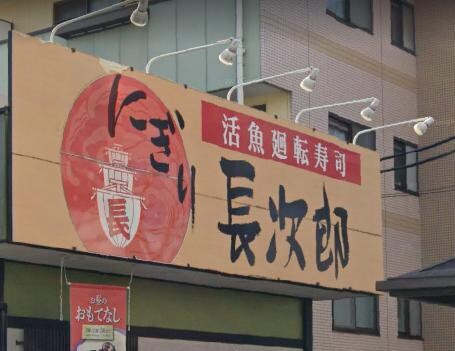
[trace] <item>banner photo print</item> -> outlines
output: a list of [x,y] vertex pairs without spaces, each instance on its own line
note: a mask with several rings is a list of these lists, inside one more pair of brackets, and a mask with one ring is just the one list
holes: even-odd
[[118,286],[82,284],[71,284],[70,289],[70,317],[71,339],[71,351],[126,351],[127,299],[127,288]]

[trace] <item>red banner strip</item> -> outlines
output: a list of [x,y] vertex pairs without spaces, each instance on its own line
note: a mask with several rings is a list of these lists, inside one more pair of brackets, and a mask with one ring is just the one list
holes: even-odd
[[220,147],[257,157],[271,160],[336,179],[361,185],[361,167],[360,154],[351,151],[321,139],[240,113],[206,102],[202,100],[202,140]]

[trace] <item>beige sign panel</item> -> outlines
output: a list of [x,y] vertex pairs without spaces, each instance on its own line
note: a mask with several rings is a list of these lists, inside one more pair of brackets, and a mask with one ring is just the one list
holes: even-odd
[[64,249],[164,263],[231,274],[368,292],[375,292],[375,281],[383,278],[379,163],[377,153],[341,142],[331,137],[288,121],[275,119],[264,113],[94,57],[63,47],[14,33],[12,47],[13,66],[12,167],[13,241],[58,249]]

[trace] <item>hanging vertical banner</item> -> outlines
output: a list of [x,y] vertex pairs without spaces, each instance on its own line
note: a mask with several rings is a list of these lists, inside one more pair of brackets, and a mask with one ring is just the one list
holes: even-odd
[[71,351],[126,351],[126,318],[127,305],[126,307],[127,296],[126,287],[102,285],[80,284],[71,284],[70,289],[70,317],[71,339]]

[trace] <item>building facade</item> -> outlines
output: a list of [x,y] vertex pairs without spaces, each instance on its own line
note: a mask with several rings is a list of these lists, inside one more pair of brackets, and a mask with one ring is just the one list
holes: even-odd
[[[453,15],[455,11],[455,5],[449,2],[437,2],[432,5],[424,1],[418,1],[416,5],[416,33],[418,48],[417,64],[418,98],[418,108],[421,115],[432,113],[437,117],[439,122],[427,135],[423,136],[420,145],[425,146],[447,139],[455,135],[455,118],[453,113],[454,71],[453,51],[454,47],[453,36]],[[419,177],[421,190],[420,201],[422,217],[422,262],[424,266],[434,265],[453,256],[455,251],[453,239],[455,194],[454,190],[455,168],[455,156],[453,155],[422,165],[419,170]],[[425,305],[423,311],[424,345],[427,350],[450,350],[455,343],[455,338],[452,332],[455,325],[455,314],[452,309],[446,307],[434,305]],[[453,150],[454,140],[421,153],[424,158],[434,157]]]
[[[317,66],[321,71],[318,88],[308,97],[298,87],[298,78],[280,81],[276,84],[291,92],[292,98],[291,116],[295,116],[300,109],[371,96],[381,99],[381,107],[374,121],[369,123],[362,120],[357,106],[310,112],[302,119],[304,124],[329,133],[330,113],[367,127],[379,126],[417,117],[416,55],[392,43],[391,24],[392,4],[388,1],[372,1],[371,9],[365,8],[362,16],[372,15],[366,30],[344,20],[329,13],[325,1],[295,1],[279,2],[270,0],[261,2],[262,71],[264,76],[288,70],[303,64]],[[339,350],[343,349],[358,350],[423,350],[423,342],[417,338],[407,338],[399,332],[397,299],[380,295],[378,309],[378,326],[376,333],[359,328],[348,331],[336,327],[333,322],[334,313],[331,302],[315,302],[314,313],[315,350]],[[394,172],[383,173],[384,266],[386,276],[394,276],[421,267],[420,211],[419,197],[396,189]],[[415,146],[419,141],[412,128],[402,127],[376,132],[376,150],[381,156],[394,155],[394,140],[403,140]],[[393,168],[393,162],[385,161],[382,168]]]
[[[363,139],[361,144],[377,151],[381,157],[407,152],[453,135],[450,93],[454,80],[453,75],[447,74],[447,67],[452,67],[448,35],[440,37],[433,33],[440,31],[442,22],[447,34],[453,22],[451,5],[440,1],[438,7],[425,1],[367,0],[322,1],[318,0],[225,0],[170,0],[166,1],[151,1],[149,25],[142,30],[118,21],[101,20],[63,33],[59,43],[77,50],[130,66],[142,72],[149,58],[164,53],[212,42],[237,35],[240,3],[244,49],[244,82],[310,66],[320,68],[316,87],[310,95],[299,88],[300,75],[292,75],[245,88],[245,102],[281,119],[294,119],[300,109],[371,97],[382,101],[372,121],[365,121],[360,115],[361,105],[354,105],[314,111],[303,114],[299,123],[350,142],[356,131],[433,114],[437,122],[421,140],[408,125],[378,131]],[[453,221],[453,192],[425,194],[441,187],[451,188],[454,177],[453,155],[444,161],[431,162],[421,167],[382,173],[382,201],[385,276],[396,276],[449,256],[454,252],[449,239]],[[421,330],[420,307],[384,295],[346,300],[313,302],[313,350],[451,350],[450,329],[453,324],[454,312],[429,305],[423,308],[423,334]],[[157,62],[152,68],[152,73],[170,80],[221,96],[239,80],[235,69],[221,67],[216,60],[218,49],[213,49],[181,55]],[[62,6],[65,2],[42,0],[31,3],[22,0],[0,2],[0,18],[13,23],[15,29],[47,39],[54,22],[111,4],[113,1],[89,1],[86,9]],[[302,339],[301,300],[286,299],[276,303],[289,307],[279,311],[279,315],[296,317],[280,323],[284,328],[273,337],[288,339]],[[262,336],[272,333],[264,321],[281,319],[275,316],[256,316],[259,320],[244,323],[258,326],[251,334]],[[417,158],[412,152],[398,161],[391,158],[381,163],[383,169],[414,163]],[[16,276],[15,270],[28,269],[20,264],[6,263],[6,276]],[[50,310],[41,305],[43,318],[49,317]],[[217,330],[217,325],[201,326],[221,332],[222,322]],[[434,155],[428,151],[417,156],[423,158]],[[187,320],[176,313],[175,320]],[[188,320],[183,329],[188,329],[192,319]],[[226,310],[236,310],[226,302]],[[0,91],[5,97],[6,89],[0,87]],[[2,66],[3,78],[8,69]],[[448,328],[438,328],[441,323]]]

